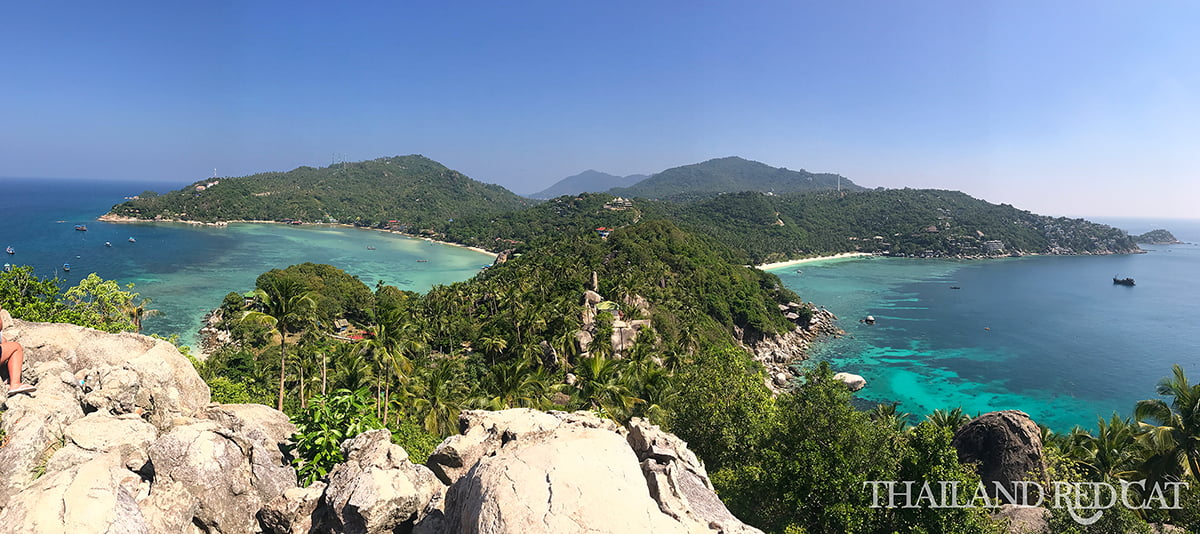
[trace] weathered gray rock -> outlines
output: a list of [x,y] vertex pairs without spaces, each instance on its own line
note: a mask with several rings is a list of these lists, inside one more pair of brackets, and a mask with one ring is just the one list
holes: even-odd
[[998,482],[1009,488],[1012,482],[1021,481],[1039,482],[1045,487],[1049,486],[1039,428],[1024,411],[1008,410],[983,414],[962,427],[955,434],[952,444],[956,448],[960,463],[977,463],[977,470],[992,497],[997,497],[993,482]]
[[585,330],[580,330],[575,333],[575,340],[579,353],[587,353],[594,338],[592,334]]
[[296,426],[291,422],[287,415],[273,408],[257,404],[211,404],[202,410],[201,417],[217,421],[228,428],[254,433],[261,432],[262,438],[281,445],[290,443],[297,430]]
[[452,486],[447,494],[441,532],[699,532],[758,533],[734,518],[716,496],[702,464],[680,439],[640,420],[633,420],[628,430],[589,413],[542,412],[525,409],[514,409],[495,412],[467,411],[460,415],[460,435],[447,438],[430,458],[429,465]]
[[287,466],[279,465],[279,452],[210,420],[196,420],[173,428],[150,447],[149,454],[153,467],[155,486],[164,483],[181,483],[196,503],[193,520],[210,532],[233,533],[249,532],[256,523],[255,514],[264,505],[296,485],[295,471]]
[[30,362],[27,358],[23,380],[36,385],[38,389],[33,396],[21,395],[6,398],[2,424],[7,442],[0,450],[0,508],[11,498],[34,482],[34,474],[47,459],[46,455],[52,444],[60,442],[63,438],[64,429],[84,415],[78,399],[78,391],[72,386],[73,378],[65,363],[45,360]]
[[451,485],[473,467],[478,460],[500,448],[506,439],[511,439],[520,434],[549,431],[562,425],[562,420],[549,413],[528,409],[513,409],[494,412],[481,410],[465,411],[458,416],[461,435],[449,437],[440,444],[430,456],[426,464],[444,484]]
[[594,305],[599,303],[603,301],[603,297],[594,291],[590,290],[585,290],[584,295],[584,300],[586,304]]
[[146,450],[158,437],[157,429],[136,415],[130,414],[119,416],[113,416],[106,413],[95,412],[75,421],[64,429],[65,444],[51,456],[46,467],[47,472],[62,470],[87,461],[104,453],[115,452],[119,455],[123,466],[132,471],[141,470],[148,460]]
[[[33,323],[14,320],[4,336],[24,344],[26,355],[24,380],[39,387],[35,393],[6,399],[2,422],[9,443],[0,449],[0,508],[8,519],[0,528],[25,528],[21,532],[192,532],[202,528],[210,532],[253,532],[256,513],[264,504],[296,485],[295,474],[280,449],[296,430],[282,413],[257,405],[208,405],[209,391],[190,364],[171,344],[136,334],[111,334],[70,325]],[[89,521],[89,528],[76,526]]]
[[306,488],[290,488],[262,508],[257,514],[259,524],[265,534],[304,534],[311,531],[317,514],[317,508],[327,486],[324,482],[319,481]]
[[1047,508],[1010,504],[1004,504],[993,514],[993,518],[1007,522],[1005,527],[1008,534],[1050,534],[1049,524],[1050,512]]
[[104,454],[82,464],[44,476],[10,500],[0,513],[0,534],[59,534],[65,532],[85,534],[141,534],[150,532],[147,524],[132,496],[122,486],[121,480],[129,472],[122,467],[119,454]]
[[846,385],[846,387],[852,391],[858,391],[862,389],[866,386],[866,380],[862,376],[844,372],[837,373],[832,377]]
[[627,441],[638,459],[652,497],[658,504],[661,512],[684,524],[692,532],[714,529],[726,534],[762,534],[759,530],[744,524],[732,514],[716,494],[703,465],[683,440],[640,418],[630,420]]
[[431,505],[441,501],[445,488],[427,467],[410,463],[406,451],[390,442],[390,432],[386,430],[375,430],[364,433],[342,444],[342,452],[348,460],[330,471],[328,485],[324,493],[323,502],[329,509],[332,525],[327,525],[331,530],[351,534],[378,534],[389,533],[405,524],[410,526],[424,518]]
[[633,452],[618,433],[596,428],[566,425],[536,439],[528,434],[510,441],[493,455],[482,458],[449,491],[446,502],[444,532],[471,534],[590,532],[595,533],[630,533],[634,532],[679,533],[688,532],[684,525],[660,512],[657,503],[651,498]]
[[20,334],[12,337],[26,348],[26,368],[35,368],[39,362],[62,362],[69,372],[85,382],[81,386],[87,406],[116,415],[127,413],[145,414],[150,422],[161,429],[167,428],[176,417],[193,415],[210,401],[209,389],[185,357],[169,342],[131,333],[112,334],[68,324],[32,323],[16,320],[14,325]]
[[191,493],[185,484],[179,482],[165,481],[155,481],[152,493],[138,501],[138,505],[151,533],[167,533],[200,532],[193,521],[200,507],[200,503]]

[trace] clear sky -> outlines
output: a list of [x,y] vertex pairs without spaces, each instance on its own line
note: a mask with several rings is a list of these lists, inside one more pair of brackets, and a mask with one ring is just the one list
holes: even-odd
[[801,2],[493,1],[481,2],[3,2],[0,9],[0,175],[162,180],[180,185],[205,177],[328,165],[337,153],[349,161],[421,153],[476,178],[528,194],[588,168],[616,174],[646,173],[732,154],[792,169],[838,172],[865,186],[950,188],[1050,215],[1200,217],[1200,3],[1189,1]]

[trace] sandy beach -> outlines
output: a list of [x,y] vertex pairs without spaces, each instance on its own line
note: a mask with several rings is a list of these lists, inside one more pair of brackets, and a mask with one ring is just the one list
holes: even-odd
[[807,263],[821,261],[859,257],[872,256],[870,253],[857,252],[851,253],[841,253],[833,255],[807,258],[769,263],[756,266],[759,269],[764,271]]

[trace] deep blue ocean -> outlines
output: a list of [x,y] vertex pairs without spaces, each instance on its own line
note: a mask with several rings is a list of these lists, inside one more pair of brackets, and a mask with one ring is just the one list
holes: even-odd
[[[338,266],[373,287],[378,280],[408,290],[423,292],[435,285],[469,279],[494,257],[466,249],[377,231],[340,227],[306,225],[295,227],[273,224],[235,224],[224,227],[147,223],[106,223],[95,220],[115,205],[148,189],[163,192],[181,187],[175,184],[78,180],[57,180],[0,178],[0,250],[11,245],[16,253],[5,257],[3,263],[32,266],[38,276],[61,278],[64,290],[94,271],[101,277],[135,285],[132,290],[152,299],[150,307],[165,313],[145,321],[145,333],[179,335],[184,344],[193,344],[204,313],[219,306],[227,293],[252,290],[258,275],[268,270],[305,262],[325,263]],[[88,226],[86,232],[73,230],[79,224]],[[65,263],[72,265],[69,273],[62,270]]]
[[[1200,381],[1200,245],[1143,246],[1147,254],[1107,256],[1031,257],[976,261],[875,258],[824,261],[773,270],[794,292],[836,313],[847,335],[818,345],[813,361],[828,360],[835,369],[863,375],[869,384],[858,396],[872,402],[900,402],[899,409],[921,417],[935,409],[961,406],[970,413],[1016,408],[1060,432],[1077,425],[1094,429],[1097,415],[1130,414],[1136,401],[1155,397],[1155,384],[1170,373],[1172,364],[1181,364],[1194,383]],[[1162,227],[1172,231],[1181,241],[1200,244],[1200,221],[1092,218],[1136,234]],[[1135,288],[1112,284],[1113,276],[1136,278]],[[869,314],[879,320],[873,327],[857,321]]]

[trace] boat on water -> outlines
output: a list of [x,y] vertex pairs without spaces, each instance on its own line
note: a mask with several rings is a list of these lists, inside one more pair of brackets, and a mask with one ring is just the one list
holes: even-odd
[[3,267],[5,272],[11,272],[13,268],[13,264],[5,263]]
[[112,246],[111,242],[106,241],[105,244],[106,247],[112,247]]
[[418,259],[417,262],[427,262],[430,260],[424,259]]
[[87,231],[87,227],[84,225],[75,225],[74,228],[77,231]]
[[64,263],[62,267],[64,271],[65,271],[69,272],[71,269],[71,267],[69,263]]
[[133,237],[129,237],[128,240],[131,243],[135,243],[136,241]]
[[5,251],[6,253],[11,255],[15,254],[15,251],[12,246],[8,246]]
[[372,246],[367,246],[366,249],[369,250],[376,250],[376,247]]
[[1133,278],[1117,278],[1115,275],[1113,278],[1113,284],[1119,285],[1130,286],[1134,286],[1135,282]]

